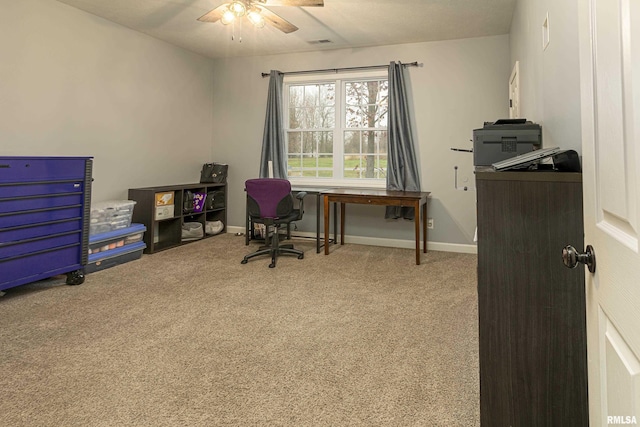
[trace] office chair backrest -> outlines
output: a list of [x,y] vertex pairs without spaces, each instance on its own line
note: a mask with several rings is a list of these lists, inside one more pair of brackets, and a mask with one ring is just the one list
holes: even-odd
[[288,215],[293,211],[293,198],[291,194],[291,186],[289,181],[285,179],[271,178],[247,179],[245,186],[248,198],[248,211],[250,216],[264,218],[277,218]]

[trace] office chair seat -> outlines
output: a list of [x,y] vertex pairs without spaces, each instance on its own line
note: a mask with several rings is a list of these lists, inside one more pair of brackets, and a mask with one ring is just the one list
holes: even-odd
[[304,252],[294,248],[292,244],[280,244],[278,231],[281,226],[289,224],[294,221],[302,219],[303,213],[303,200],[306,195],[305,192],[297,193],[296,198],[300,207],[294,209],[294,199],[291,193],[291,186],[288,180],[275,178],[248,179],[245,183],[245,188],[247,195],[247,216],[253,223],[264,224],[266,229],[265,241],[268,242],[271,234],[270,243],[245,256],[241,263],[246,264],[249,259],[262,255],[271,255],[271,262],[268,268],[274,268],[279,255],[286,254],[297,255],[298,259],[304,259]]

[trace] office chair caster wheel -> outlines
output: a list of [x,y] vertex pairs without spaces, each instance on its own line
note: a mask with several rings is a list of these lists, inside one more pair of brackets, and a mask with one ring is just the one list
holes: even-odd
[[297,258],[299,259],[303,259],[304,258],[304,254],[299,254]]
[[244,259],[241,261],[241,264],[247,264],[248,262],[248,260]]

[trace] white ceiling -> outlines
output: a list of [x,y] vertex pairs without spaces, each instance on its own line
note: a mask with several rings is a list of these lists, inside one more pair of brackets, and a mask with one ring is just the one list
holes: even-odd
[[[508,34],[516,0],[326,0],[324,7],[271,7],[268,8],[299,28],[296,32],[285,34],[268,25],[261,29],[255,29],[246,21],[234,28],[220,23],[204,23],[196,19],[227,0],[58,0],[58,1],[175,45],[211,58],[262,55],[421,42]],[[332,43],[314,44],[309,42],[327,39]]]

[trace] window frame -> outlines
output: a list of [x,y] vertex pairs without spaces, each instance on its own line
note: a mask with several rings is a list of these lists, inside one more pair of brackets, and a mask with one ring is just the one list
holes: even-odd
[[[293,130],[289,128],[289,86],[300,84],[318,84],[335,83],[335,115],[333,133],[333,163],[334,177],[330,178],[312,177],[288,177],[292,185],[323,187],[348,187],[371,188],[386,188],[386,178],[335,178],[335,172],[344,169],[344,132],[355,129],[347,128],[344,123],[346,114],[346,104],[343,99],[345,91],[346,82],[355,81],[380,80],[388,80],[388,71],[384,69],[377,70],[350,72],[344,72],[339,75],[335,73],[311,75],[285,75],[283,85],[283,105],[286,112],[283,116],[283,124],[286,144],[288,145],[288,132]],[[285,149],[288,165],[288,150],[286,145]],[[381,128],[369,128],[374,132]],[[388,132],[388,126],[384,130]],[[387,154],[387,166],[388,164],[388,152]]]

